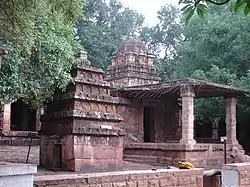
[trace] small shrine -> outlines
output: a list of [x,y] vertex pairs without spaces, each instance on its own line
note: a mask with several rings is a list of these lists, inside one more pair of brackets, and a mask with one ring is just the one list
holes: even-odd
[[121,169],[123,161],[123,132],[118,125],[123,119],[116,111],[115,106],[122,103],[122,99],[110,96],[110,88],[111,84],[103,80],[103,71],[97,67],[92,67],[87,59],[87,53],[83,50],[77,60],[77,66],[72,70],[72,74],[75,79],[74,83],[70,85],[65,93],[58,93],[52,103],[48,104],[42,117],[40,152],[40,165],[48,169],[61,169],[69,171],[94,172],[112,171]]

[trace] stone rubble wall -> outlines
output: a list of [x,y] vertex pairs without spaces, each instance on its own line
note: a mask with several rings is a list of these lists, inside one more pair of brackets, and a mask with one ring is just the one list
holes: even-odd
[[81,187],[178,187],[203,187],[203,169],[183,170],[171,169],[167,170],[162,168],[161,170],[151,171],[153,170],[141,171],[126,171],[106,173],[85,174],[76,174],[56,176],[51,175],[49,176],[35,176],[34,187]]

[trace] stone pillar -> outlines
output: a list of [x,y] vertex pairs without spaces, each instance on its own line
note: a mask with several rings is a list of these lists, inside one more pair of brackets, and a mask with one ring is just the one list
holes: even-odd
[[144,123],[143,119],[144,113],[144,107],[140,106],[138,109],[138,115],[139,113],[138,118],[138,137],[137,137],[140,141],[141,142],[145,141],[144,140],[144,129],[143,127]]
[[2,112],[3,112],[2,116],[1,127],[3,131],[10,131],[11,129],[10,130],[11,124],[11,104],[4,104],[6,105],[2,106],[3,107]]
[[212,139],[215,140],[219,140],[219,131],[218,133],[219,126],[219,122],[220,118],[217,118],[213,120],[212,123]]
[[195,95],[193,90],[190,86],[186,86],[181,88],[181,95],[180,95],[182,99],[182,136],[180,142],[182,144],[195,144],[196,142],[194,139],[194,99]]
[[41,127],[40,116],[41,118],[42,112],[41,114],[42,109],[40,108],[38,108],[36,112],[36,130],[37,132],[40,131]]
[[225,98],[226,108],[226,119],[227,137],[227,142],[230,144],[237,145],[238,143],[236,136],[236,109],[237,99],[232,97],[228,98]]

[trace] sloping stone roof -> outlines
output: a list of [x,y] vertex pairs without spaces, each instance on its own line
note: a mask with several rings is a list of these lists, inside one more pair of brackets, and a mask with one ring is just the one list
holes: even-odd
[[183,79],[185,80],[180,80],[164,83],[155,84],[139,86],[126,87],[118,89],[117,91],[124,97],[132,98],[145,99],[159,99],[165,96],[167,96],[174,95],[178,97],[180,95],[180,91],[181,87],[186,86],[191,86],[195,92],[195,96],[199,98],[212,97],[228,97],[232,96],[234,97],[246,94],[244,90],[226,85],[215,83],[200,80],[192,79]]

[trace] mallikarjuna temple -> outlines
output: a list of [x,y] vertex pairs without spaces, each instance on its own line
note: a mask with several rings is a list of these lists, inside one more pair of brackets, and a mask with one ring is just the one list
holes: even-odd
[[172,165],[181,160],[191,161],[200,167],[212,166],[223,164],[223,147],[218,132],[220,127],[211,125],[212,137],[206,140],[197,138],[194,132],[194,98],[222,97],[225,99],[226,117],[226,133],[228,150],[235,146],[241,148],[236,138],[236,109],[237,97],[244,94],[243,90],[224,85],[191,79],[180,80],[163,83],[159,83],[160,79],[153,62],[154,56],[148,52],[146,45],[142,42],[135,40],[129,40],[122,43],[119,48],[114,54],[105,76],[104,71],[91,65],[87,59],[87,52],[82,51],[77,59],[77,64],[72,71],[72,75],[75,79],[75,83],[70,85],[65,93],[56,93],[53,101],[42,110],[31,111],[21,100],[14,103],[6,105],[2,108],[1,117],[1,144],[20,145],[27,144],[26,138],[31,130],[38,132],[40,138],[33,142],[40,144],[40,165],[48,169],[60,168],[64,170],[90,172],[120,170],[124,160],[149,163],[153,164]]

